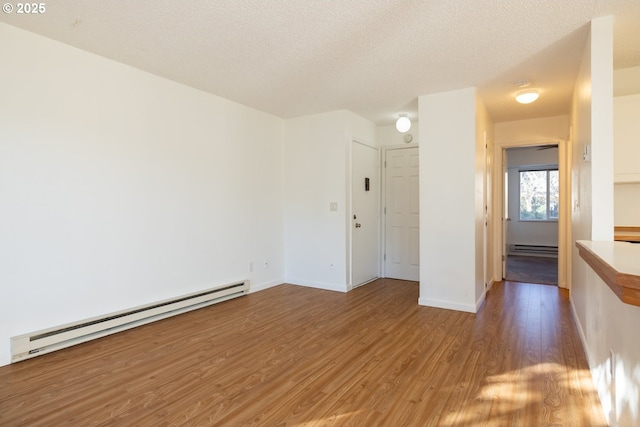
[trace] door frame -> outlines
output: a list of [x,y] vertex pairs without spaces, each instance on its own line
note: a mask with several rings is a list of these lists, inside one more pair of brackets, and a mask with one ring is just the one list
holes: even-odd
[[[347,292],[357,287],[370,282],[354,285],[353,280],[353,231],[352,222],[353,214],[353,163],[354,159],[353,154],[353,144],[356,143],[376,150],[378,155],[378,161],[377,168],[379,188],[382,188],[381,182],[381,166],[382,162],[381,147],[356,139],[352,139],[348,147],[349,153],[349,172],[348,176],[349,181],[348,190],[348,214],[346,220],[346,226],[348,230],[348,240],[347,257],[348,261],[347,278]],[[377,257],[378,261],[377,276],[381,278],[381,266],[380,262],[381,256],[381,244],[382,238],[380,233],[381,215],[381,190],[376,193],[377,199],[377,217],[378,225],[377,229],[378,237]]]
[[[410,142],[412,143],[387,145],[382,147],[381,166],[382,171],[380,180],[381,182],[381,196],[380,201],[382,202],[386,201],[387,194],[386,181],[387,168],[385,167],[387,160],[388,151],[391,151],[400,149],[419,148],[419,144],[416,142]],[[384,251],[387,242],[386,229],[385,225],[386,221],[385,215],[383,211],[384,207],[384,203],[381,203],[380,237],[381,235],[380,244],[380,277],[387,277],[384,256]]]
[[[558,164],[560,193],[558,227],[558,287],[570,289],[571,259],[571,235],[570,231],[571,217],[571,190],[570,173],[571,169],[570,140],[552,138],[542,140],[496,143],[494,147],[494,152],[496,160],[494,164],[494,176],[496,177],[493,188],[495,194],[502,197],[494,197],[494,211],[502,214],[495,215],[493,220],[494,230],[493,243],[495,248],[499,248],[494,257],[494,272],[499,272],[502,277],[502,258],[507,256],[503,244],[504,232],[503,228],[505,207],[504,202],[504,187],[503,163],[505,159],[505,150],[509,148],[524,147],[532,147],[553,144],[558,144]],[[503,280],[500,276],[497,281]]]

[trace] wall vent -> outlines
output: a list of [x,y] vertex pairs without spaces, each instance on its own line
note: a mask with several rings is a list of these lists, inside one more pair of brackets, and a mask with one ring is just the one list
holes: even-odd
[[249,281],[242,281],[221,286],[207,290],[189,294],[183,296],[125,310],[97,317],[17,336],[11,338],[11,346],[12,362],[20,361],[129,329],[200,308],[247,294],[249,290]]

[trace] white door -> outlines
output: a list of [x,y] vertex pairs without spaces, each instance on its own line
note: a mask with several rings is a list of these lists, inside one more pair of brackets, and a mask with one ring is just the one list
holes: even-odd
[[503,201],[502,211],[503,209],[502,218],[502,277],[503,279],[507,276],[508,262],[508,238],[509,224],[511,220],[509,216],[509,205],[508,198],[509,190],[508,181],[509,183],[508,174],[508,150],[503,148],[502,151],[502,165],[503,187],[503,193],[502,197]]
[[379,243],[379,153],[378,149],[353,141],[352,146],[352,200],[351,233],[352,238],[351,271],[352,275],[351,280],[353,287],[366,283],[378,277]]
[[415,281],[419,281],[419,153],[417,147],[387,150],[386,155],[385,180],[385,250],[384,261],[386,277]]

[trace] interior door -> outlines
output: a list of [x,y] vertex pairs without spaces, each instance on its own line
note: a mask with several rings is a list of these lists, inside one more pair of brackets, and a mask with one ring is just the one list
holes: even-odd
[[419,281],[419,153],[417,147],[386,150],[385,185],[385,250],[384,261],[386,277],[415,281]]
[[511,220],[509,216],[508,201],[508,181],[509,183],[508,174],[507,162],[508,150],[506,149],[502,149],[502,159],[503,193],[502,197],[503,201],[502,210],[502,278],[504,279],[507,274],[508,250],[507,245],[509,224]]
[[351,282],[353,287],[366,283],[378,277],[379,265],[379,196],[380,192],[379,181],[379,149],[354,141],[352,141],[352,204],[351,227]]

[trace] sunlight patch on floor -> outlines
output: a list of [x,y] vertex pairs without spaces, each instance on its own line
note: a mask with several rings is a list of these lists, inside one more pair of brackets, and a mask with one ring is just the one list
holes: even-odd
[[[505,425],[506,420],[526,419],[524,412],[534,411],[549,414],[553,417],[571,418],[565,400],[567,396],[574,396],[581,394],[581,390],[589,390],[596,394],[592,381],[590,371],[585,369],[568,369],[564,366],[554,363],[540,363],[497,375],[490,376],[485,379],[485,384],[479,392],[461,405],[461,410],[449,414],[441,421],[443,426],[463,426],[481,424],[486,426]],[[581,407],[573,405],[580,411],[594,411],[591,407]]]

